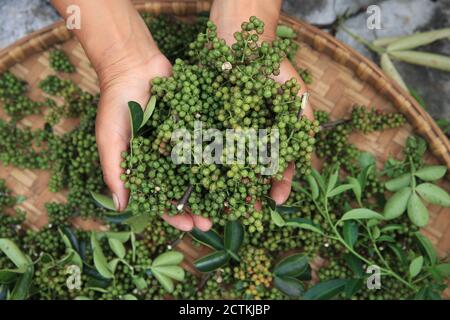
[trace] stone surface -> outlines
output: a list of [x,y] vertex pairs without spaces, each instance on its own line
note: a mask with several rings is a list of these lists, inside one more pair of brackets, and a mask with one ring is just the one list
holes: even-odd
[[[339,19],[343,19],[345,26],[353,32],[370,41],[380,37],[410,34],[418,30],[428,30],[446,27],[450,27],[450,0],[303,0],[283,0],[283,10],[294,16],[319,26],[325,26],[327,31]],[[51,5],[48,0],[0,0],[0,48],[5,47],[27,34],[51,23],[58,19],[58,15]],[[450,73],[442,72],[398,62],[394,62],[409,86],[425,100],[428,111],[436,118],[444,118],[450,120]],[[381,10],[381,30],[368,30],[366,7],[374,4],[379,5]],[[378,57],[369,51],[362,45],[358,43],[341,29],[337,29],[336,38],[355,48],[363,54],[378,62]],[[442,41],[419,50],[423,50],[450,55],[450,42]]]

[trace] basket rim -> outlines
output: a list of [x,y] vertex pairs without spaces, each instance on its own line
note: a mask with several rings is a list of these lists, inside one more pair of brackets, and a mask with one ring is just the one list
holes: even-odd
[[[355,77],[362,82],[367,82],[375,88],[379,94],[384,94],[388,100],[394,104],[408,119],[413,128],[429,142],[431,152],[450,169],[450,143],[447,137],[436,123],[429,113],[424,110],[414,98],[394,81],[386,75],[382,71],[375,63],[352,48],[338,40],[329,34],[305,22],[286,14],[282,13],[279,21],[295,28],[299,35],[298,39],[310,45],[315,50],[328,56],[353,72]],[[58,43],[66,41],[72,37],[72,32],[67,29],[62,19],[46,27],[31,33],[8,46],[0,50],[0,73],[5,71],[14,65],[26,59],[31,55],[45,50]],[[150,1],[140,0],[133,3],[140,12],[165,12],[177,15],[187,15],[209,10],[211,5],[210,0],[188,0]]]

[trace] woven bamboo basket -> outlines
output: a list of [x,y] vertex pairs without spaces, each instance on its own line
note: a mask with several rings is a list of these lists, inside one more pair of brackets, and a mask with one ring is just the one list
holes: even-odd
[[[319,29],[286,15],[281,15],[280,22],[293,28],[298,34],[297,40],[301,46],[297,58],[298,65],[311,70],[314,81],[309,87],[313,109],[329,111],[333,119],[340,119],[347,115],[351,107],[356,104],[376,107],[386,111],[400,111],[408,118],[408,124],[399,129],[394,129],[368,135],[356,135],[352,137],[353,142],[361,149],[375,155],[380,166],[390,155],[399,156],[408,136],[414,133],[419,134],[427,140],[430,146],[426,161],[446,165],[450,170],[450,142],[433,120],[410,95],[382,73],[375,64]],[[97,78],[80,44],[66,28],[64,22],[60,21],[46,28],[31,34],[8,47],[0,51],[0,73],[9,69],[16,75],[26,80],[30,85],[29,97],[42,101],[42,93],[37,87],[37,83],[52,73],[48,63],[49,50],[56,46],[61,48],[67,53],[79,72],[69,77],[83,89],[92,93],[98,92]],[[16,194],[24,195],[26,199],[20,206],[27,214],[28,227],[38,229],[47,223],[44,204],[51,201],[65,202],[65,192],[55,194],[48,190],[49,172],[35,170],[21,170],[16,168],[0,166],[0,178],[6,180],[8,186]],[[188,17],[209,10],[211,4],[208,0],[160,1],[147,1],[134,1],[140,12],[149,12],[155,14],[164,13]],[[430,224],[422,231],[433,243],[442,257],[450,253],[450,209],[430,206]],[[192,261],[203,255],[205,251],[192,247],[186,237],[176,247],[186,255],[185,269],[194,272]],[[44,116],[30,116],[21,121],[20,125],[38,128],[44,126]],[[72,119],[68,119],[61,122],[55,130],[60,134],[72,129],[78,121]],[[92,224],[81,221],[74,221],[79,227],[92,228]],[[450,183],[447,181],[442,184],[445,189],[450,190]],[[7,117],[0,107],[0,119]],[[450,296],[450,289],[446,289],[446,296]]]

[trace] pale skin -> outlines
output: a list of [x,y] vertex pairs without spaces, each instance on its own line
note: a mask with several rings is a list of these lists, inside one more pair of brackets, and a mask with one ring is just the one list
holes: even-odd
[[[81,29],[74,31],[98,75],[100,88],[100,100],[96,123],[96,137],[105,182],[110,190],[117,210],[122,211],[127,207],[129,193],[120,179],[121,152],[128,150],[131,134],[127,102],[133,100],[145,106],[150,97],[149,88],[149,81],[155,77],[170,76],[172,66],[165,56],[160,52],[147,27],[129,0],[52,0],[53,4],[63,17],[67,17],[66,9],[70,5],[79,5],[81,12]],[[214,0],[209,18],[218,26],[218,35],[231,45],[234,41],[233,34],[240,29],[241,22],[248,20],[251,16],[256,16],[265,22],[265,31],[261,38],[267,41],[274,40],[281,7],[281,0]],[[195,227],[206,232],[212,225],[211,221],[196,214],[184,213],[173,217],[164,214],[162,218],[175,227],[183,231],[189,231]],[[294,165],[290,164],[281,181],[273,181],[270,196],[280,205],[288,199],[291,188],[291,183],[295,170]],[[306,87],[290,62],[286,60],[281,63],[280,75],[276,77],[276,81],[283,82],[295,78],[301,85],[300,96],[306,91]],[[312,110],[308,104],[305,114],[312,119]]]

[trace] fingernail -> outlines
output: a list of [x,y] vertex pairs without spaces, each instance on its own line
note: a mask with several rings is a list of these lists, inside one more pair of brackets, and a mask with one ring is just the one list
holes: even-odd
[[120,211],[120,202],[118,196],[114,193],[113,192],[112,197],[114,205],[114,206],[116,209],[116,211]]

